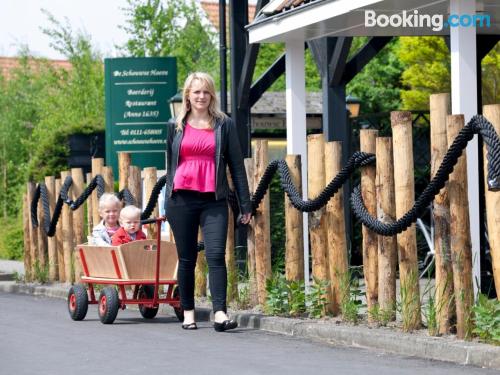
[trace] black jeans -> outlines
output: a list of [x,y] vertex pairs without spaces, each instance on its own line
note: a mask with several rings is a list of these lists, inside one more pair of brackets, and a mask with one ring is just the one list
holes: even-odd
[[198,254],[197,247],[198,228],[201,227],[205,248],[206,257],[209,269],[209,284],[214,311],[226,311],[227,272],[225,262],[225,251],[228,221],[228,205],[226,199],[215,200],[215,193],[201,193],[193,191],[180,190],[173,193],[167,202],[166,211],[166,216],[174,235],[179,259],[178,274],[178,282],[182,307],[185,311],[194,309],[194,298],[195,268]]

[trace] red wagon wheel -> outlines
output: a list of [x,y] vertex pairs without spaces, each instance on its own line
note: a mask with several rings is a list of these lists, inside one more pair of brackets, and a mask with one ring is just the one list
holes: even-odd
[[119,308],[119,301],[118,294],[117,290],[113,287],[105,287],[101,292],[99,298],[99,303],[98,312],[100,320],[104,324],[112,324],[116,318]]
[[[183,322],[184,320],[184,313],[183,308],[179,306],[180,307],[173,307],[174,311],[175,314],[179,321]],[[179,290],[178,286],[174,286],[172,297],[175,301],[180,301],[180,297]]]
[[[147,307],[143,304],[139,304],[139,310],[142,316],[146,319],[152,319],[157,315],[159,308],[160,307]],[[154,286],[150,285],[143,285],[139,288],[138,297],[140,299],[153,299],[154,297]]]
[[76,321],[79,321],[84,319],[88,310],[88,297],[86,288],[80,284],[76,284],[71,287],[69,291],[67,300],[68,306],[68,311],[71,318]]

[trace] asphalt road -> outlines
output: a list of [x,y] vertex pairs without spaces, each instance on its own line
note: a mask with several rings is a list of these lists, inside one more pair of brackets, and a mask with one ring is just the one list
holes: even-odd
[[498,371],[463,366],[441,362],[402,357],[364,349],[340,347],[249,329],[238,329],[229,333],[216,333],[209,322],[200,322],[198,331],[184,331],[175,317],[160,316],[151,321],[144,321],[136,310],[120,311],[114,325],[102,325],[98,319],[96,306],[90,306],[86,320],[79,322],[72,321],[67,313],[65,301],[43,297],[0,293],[0,375],[15,374],[29,374],[46,375],[111,374],[118,375],[147,373],[164,374],[315,374],[399,374],[440,374],[498,374]]

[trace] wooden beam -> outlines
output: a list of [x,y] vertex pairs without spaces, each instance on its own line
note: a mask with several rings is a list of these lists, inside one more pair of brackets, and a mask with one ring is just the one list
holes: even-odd
[[328,66],[329,82],[330,87],[338,85],[343,81],[344,75],[347,59],[352,42],[352,37],[339,37],[336,42],[335,47],[332,54],[329,58]]
[[250,88],[249,99],[249,107],[251,108],[260,99],[262,95],[285,71],[285,62],[286,54],[284,53],[279,57],[275,61],[254,83]]
[[344,73],[343,80],[346,83],[350,82],[371,60],[380,51],[392,40],[392,37],[372,37],[361,49],[357,54],[347,62]]

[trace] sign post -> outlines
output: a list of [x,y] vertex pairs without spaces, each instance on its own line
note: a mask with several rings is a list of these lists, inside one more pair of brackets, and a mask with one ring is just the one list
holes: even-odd
[[127,152],[131,154],[132,164],[141,168],[150,167],[155,167],[161,170],[165,169],[166,125],[171,116],[168,100],[177,93],[177,77],[176,61],[174,57],[157,57],[153,58],[119,58],[105,59],[105,89],[106,111],[106,164],[113,167],[114,176],[118,176],[117,161],[117,152]]

